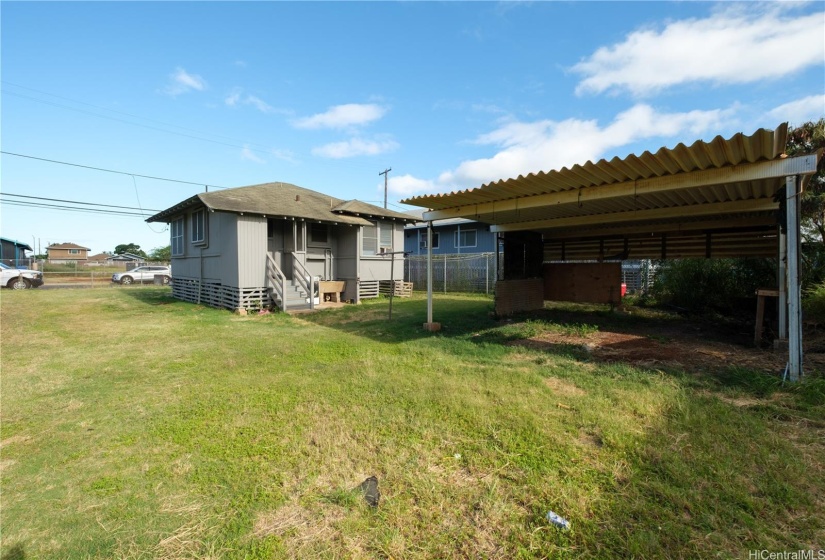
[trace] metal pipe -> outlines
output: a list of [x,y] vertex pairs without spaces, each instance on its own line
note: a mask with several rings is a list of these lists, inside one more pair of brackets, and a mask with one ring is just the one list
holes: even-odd
[[801,302],[801,294],[798,271],[799,263],[799,182],[797,176],[787,176],[786,181],[787,236],[788,288],[789,355],[789,378],[791,382],[799,381],[802,375],[802,361]]
[[427,222],[427,324],[433,324],[433,315],[432,302],[433,298],[432,283],[432,221]]

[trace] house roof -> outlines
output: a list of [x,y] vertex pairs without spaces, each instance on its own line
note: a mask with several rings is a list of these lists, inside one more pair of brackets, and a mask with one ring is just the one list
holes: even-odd
[[[432,223],[434,228],[440,227],[470,224],[478,224],[478,221],[465,218],[450,218],[446,219],[436,220]],[[405,229],[421,229],[427,227],[427,222],[420,219],[413,224],[405,226]]]
[[[792,157],[784,156],[788,127],[784,122],[774,130],[759,130],[749,136],[739,133],[728,139],[718,136],[709,142],[698,141],[689,146],[682,144],[620,159],[605,160],[493,182],[477,188],[441,194],[419,196],[401,202],[428,208],[423,217],[430,220],[463,217],[491,224],[494,232],[531,231],[542,233],[546,249],[554,242],[562,256],[608,253],[605,244],[615,241],[630,258],[657,258],[685,256],[773,256],[776,251],[776,212],[786,177],[800,175],[805,183],[816,170],[820,154]],[[575,245],[581,249],[580,253],[571,252]]]
[[109,256],[112,260],[121,261],[141,261],[145,260],[145,257],[126,252]]
[[92,261],[99,261],[97,260],[103,261],[107,260],[113,256],[107,253],[100,253],[89,257],[88,258],[87,260]]
[[60,244],[53,244],[48,246],[47,249],[75,249],[90,250],[89,248],[85,247],[72,243],[62,243]]
[[363,216],[387,218],[412,221],[412,217],[355,200],[346,201],[315,191],[287,183],[276,182],[205,193],[200,193],[147,219],[146,222],[168,222],[186,209],[202,205],[213,211],[219,211],[275,217],[294,218],[324,222],[358,225],[371,225]]
[[0,241],[12,244],[16,247],[27,250],[31,251],[34,249],[28,245],[22,242],[21,242],[7,238],[4,238],[0,237]]

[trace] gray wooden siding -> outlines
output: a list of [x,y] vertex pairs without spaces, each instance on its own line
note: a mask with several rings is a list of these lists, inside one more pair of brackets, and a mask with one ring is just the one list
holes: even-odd
[[224,266],[222,255],[233,254],[229,251],[234,245],[234,214],[216,212],[207,214],[207,236],[208,244],[204,246],[191,244],[191,214],[185,215],[184,234],[184,256],[172,257],[172,269],[174,277],[201,279],[201,266],[203,270],[204,281],[224,283],[226,275],[230,277],[236,274],[236,267]]
[[225,280],[225,284],[243,288],[265,286],[266,274],[267,230],[267,218],[252,216],[237,216],[237,238],[236,261],[238,269],[236,284]]

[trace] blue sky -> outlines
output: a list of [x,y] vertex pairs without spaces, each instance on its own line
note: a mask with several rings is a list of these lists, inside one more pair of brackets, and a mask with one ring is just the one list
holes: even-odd
[[226,3],[220,2],[39,3],[3,2],[0,8],[2,31],[2,151],[123,172],[194,182],[190,185],[98,171],[3,154],[1,235],[45,247],[48,242],[76,242],[98,253],[132,241],[147,251],[168,244],[168,231],[137,218],[12,205],[21,195],[161,210],[205,189],[201,186],[232,187],[275,181],[289,182],[341,198],[383,203],[383,170],[389,167],[389,207],[404,211],[397,201],[414,195],[477,187],[491,181],[695,141],[825,117],[825,9],[823,3],[583,2]]

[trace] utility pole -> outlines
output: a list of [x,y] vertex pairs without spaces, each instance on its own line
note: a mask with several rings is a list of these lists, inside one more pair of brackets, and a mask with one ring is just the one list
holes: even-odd
[[388,168],[378,174],[380,175],[384,175],[385,180],[384,191],[384,207],[386,210],[387,206],[387,181],[388,173],[393,170],[390,168]]

